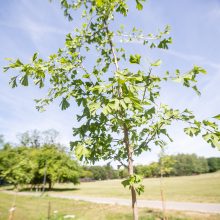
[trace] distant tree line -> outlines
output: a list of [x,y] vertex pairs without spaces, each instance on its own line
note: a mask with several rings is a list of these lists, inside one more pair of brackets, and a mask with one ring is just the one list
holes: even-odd
[[107,165],[99,166],[84,166],[83,168],[83,172],[81,176],[82,180],[84,179],[97,180],[104,180],[113,179],[117,179],[121,176],[119,176],[119,171],[115,169],[108,163]]
[[160,158],[158,162],[154,162],[148,165],[139,165],[135,166],[135,172],[147,178],[148,177],[158,177],[162,175],[165,176],[180,176],[193,175],[205,173],[214,172],[218,170],[220,170],[220,158],[214,157],[208,158],[200,157],[195,154],[179,154],[175,155],[167,155],[163,157]]
[[[146,178],[151,177],[158,177],[162,175],[165,176],[178,176],[195,175],[205,173],[214,172],[220,170],[220,158],[216,157],[206,158],[197,156],[196,154],[179,154],[177,155],[167,155],[160,158],[158,162],[153,162],[148,165],[136,165],[134,168],[135,173],[141,175]],[[109,164],[102,166],[91,166],[83,167],[83,173],[82,178],[88,180],[105,180],[110,179],[125,178],[128,176],[128,172],[126,168],[115,169]]]

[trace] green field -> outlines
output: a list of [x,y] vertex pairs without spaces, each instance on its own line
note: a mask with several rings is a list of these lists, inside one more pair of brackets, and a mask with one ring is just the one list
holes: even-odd
[[[18,195],[16,199],[16,212],[13,220],[36,220],[40,219],[42,220],[47,218],[49,201],[51,205],[51,216],[54,216],[54,211],[57,210],[59,215],[63,215],[72,214],[76,215],[76,219],[88,220],[92,219],[103,220],[132,219],[131,211],[129,207],[95,204],[78,201],[73,201],[65,199],[58,199],[47,197],[40,197],[22,196]],[[167,200],[205,202],[220,202],[220,172],[195,176],[183,177],[171,177],[163,179],[165,195]],[[78,186],[74,186],[71,184],[57,184],[52,192],[48,193],[55,193],[96,197],[107,197],[130,198],[130,194],[129,190],[123,188],[121,184],[120,185],[121,180],[109,180],[107,181],[101,181],[82,183]],[[144,194],[139,199],[156,199],[160,200],[160,179],[154,178],[144,180],[145,190]],[[169,212],[168,214],[170,220],[183,220],[190,219],[197,220],[202,219],[215,220],[220,219],[220,215],[201,214],[174,212]],[[8,219],[8,211],[11,207],[16,196],[0,192],[0,220]],[[161,213],[147,209],[140,209],[141,220],[157,220],[161,219]],[[0,189],[6,189],[4,186]],[[53,217],[51,220],[55,220]]]
[[[13,220],[46,220],[48,216],[48,208],[50,202],[50,220],[62,220],[62,217],[58,218],[58,216],[71,215],[75,215],[74,219],[79,220],[127,220],[132,219],[131,211],[129,207],[116,206],[110,205],[106,205],[94,204],[85,202],[68,200],[66,199],[58,199],[46,197],[16,196],[16,208]],[[220,215],[200,214],[190,213],[172,212],[168,212],[167,215],[169,220],[199,220],[203,219],[210,220],[220,220]],[[0,220],[8,219],[9,213],[8,211],[12,205],[16,195],[9,195],[4,193],[0,193]],[[160,220],[162,216],[160,212],[147,209],[140,209],[140,220]],[[54,211],[58,211],[56,215]]]
[[[215,173],[194,176],[180,177],[171,177],[163,178],[164,191],[166,200],[173,201],[184,201],[199,202],[203,202],[220,203],[220,171]],[[107,197],[126,198],[130,198],[130,194],[129,190],[124,188],[121,184],[121,180],[109,180],[107,181],[101,181],[82,183],[80,185],[74,186],[71,184],[58,184],[54,186],[56,193],[62,193],[62,194],[87,196],[96,197]],[[138,198],[141,199],[160,200],[160,178],[150,178],[144,180],[145,192]]]

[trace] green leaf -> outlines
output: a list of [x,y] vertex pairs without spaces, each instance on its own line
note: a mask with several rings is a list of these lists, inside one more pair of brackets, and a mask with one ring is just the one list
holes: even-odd
[[85,78],[89,78],[90,76],[90,74],[85,74],[81,77]]
[[124,101],[125,100],[120,100],[120,103],[121,105],[124,109],[125,111],[127,108],[127,107]]
[[156,61],[153,63],[151,63],[151,66],[160,66],[162,62],[160,59]]
[[11,68],[7,66],[8,67],[3,67],[3,72],[7,72],[9,68],[10,69]]
[[124,187],[126,187],[130,185],[130,179],[125,179],[127,180],[124,180],[121,182]]
[[161,41],[160,42],[158,45],[158,48],[164,49],[168,49],[168,44],[171,44],[172,42],[172,38],[171,37],[167,39],[164,39]]
[[199,128],[194,127],[190,127],[188,128],[184,128],[184,132],[188,135],[192,137],[195,136],[197,136],[199,134],[200,130]]
[[120,103],[118,99],[115,99],[115,110],[119,110],[120,109],[120,105],[119,107]]
[[99,108],[100,108],[101,104],[100,102],[97,102],[89,104],[89,106],[88,106],[91,113],[92,114],[94,115]]
[[143,8],[143,6],[140,2],[140,0],[136,0],[136,7],[138,10],[142,10]]
[[142,195],[140,194],[144,192],[144,185],[140,184],[139,186],[135,188],[135,189],[138,194],[138,195]]
[[217,135],[213,134],[212,142],[212,146],[214,147],[218,147],[216,148],[220,149],[220,139]]
[[18,59],[17,59],[15,63],[16,66],[18,67],[24,64]]
[[140,64],[140,62],[141,56],[138,54],[134,54],[136,55],[130,55],[130,60],[129,58],[130,63],[135,64]]
[[204,73],[202,74],[207,74],[206,70],[201,67],[195,65],[193,69],[193,71],[195,74]]
[[33,62],[37,59],[38,53],[34,53],[33,58],[32,56],[32,60]]
[[39,85],[39,88],[43,88],[44,86],[44,84],[43,79],[39,79],[34,83],[37,85]]
[[218,119],[216,120],[220,120],[220,114],[217,115],[212,118]]
[[63,98],[60,104],[61,108],[61,110],[66,110],[70,105],[66,98]]
[[[216,123],[206,120],[204,120],[202,121],[205,126],[208,126],[213,128],[214,129],[218,129],[218,125]],[[219,114],[219,116],[220,116],[220,115]],[[220,118],[219,119],[220,121]]]
[[131,98],[125,97],[124,100],[124,102],[128,104],[131,103],[132,103],[130,99]]
[[155,107],[153,107],[149,109],[145,112],[146,115],[150,114],[149,115],[155,114]]
[[22,66],[23,64],[18,58],[15,62],[10,64],[9,66],[10,68],[14,68]]
[[28,86],[28,76],[26,73],[20,80],[21,85],[26,86]]
[[75,154],[80,161],[81,159],[82,161],[83,157],[88,157],[89,156],[89,152],[87,148],[82,144],[79,143],[75,148]]
[[198,89],[197,86],[194,86],[192,87],[193,89],[197,94],[198,95],[199,95],[200,97],[201,93]]
[[220,135],[217,131],[217,133],[207,133],[202,136],[203,138],[207,143],[211,144],[212,147],[218,147],[216,148],[220,149]]
[[100,7],[104,4],[104,0],[96,0],[96,4],[99,8]]
[[107,115],[112,112],[111,108],[108,106],[110,105],[106,105],[103,109],[102,111],[104,115]]
[[17,78],[18,77],[12,77],[9,83],[12,88],[18,87],[17,86],[17,80],[16,82]]

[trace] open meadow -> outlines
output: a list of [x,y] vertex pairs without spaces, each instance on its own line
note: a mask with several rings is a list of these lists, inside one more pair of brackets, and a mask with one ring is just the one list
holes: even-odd
[[[16,210],[13,220],[29,220],[48,219],[48,212],[51,220],[62,220],[64,215],[75,215],[75,219],[89,220],[92,219],[103,220],[132,219],[132,215],[130,207],[115,205],[108,205],[91,203],[58,198],[52,198],[48,196],[41,197],[31,196],[23,196],[19,195],[16,197],[12,194],[6,194],[0,191],[0,220],[8,219],[9,210],[15,200]],[[163,178],[164,191],[166,200],[169,201],[179,201],[216,203],[220,203],[220,172],[209,174],[205,174],[196,176],[172,177]],[[105,181],[85,182],[75,186],[72,184],[56,184],[51,192],[46,192],[46,195],[54,194],[71,195],[75,195],[91,197],[104,197],[125,198],[129,198],[130,194],[128,189],[123,188],[121,184],[121,180],[109,180]],[[198,220],[203,219],[212,220],[216,220],[220,219],[220,215],[214,214],[206,214],[185,212],[169,211],[168,214],[170,220]],[[160,178],[150,178],[144,180],[145,192],[138,199],[160,200]],[[140,219],[145,220],[155,220],[162,219],[162,215],[160,211],[152,210],[153,209],[140,208]],[[10,185],[9,187],[1,187],[1,190],[11,189]]]
[[[197,202],[216,203],[220,203],[220,171],[215,173],[198,175],[196,176],[170,177],[163,178],[163,185],[165,197],[167,201],[176,201]],[[105,180],[107,181],[84,182],[79,185],[74,186],[71,184],[55,184],[53,192],[64,194],[97,197],[105,197],[126,198],[130,198],[130,191],[122,186],[121,181],[123,180]],[[160,200],[160,178],[149,178],[144,180],[145,191],[138,199]]]

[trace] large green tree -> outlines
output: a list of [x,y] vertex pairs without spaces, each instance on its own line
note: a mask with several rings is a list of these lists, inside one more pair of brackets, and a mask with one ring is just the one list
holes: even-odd
[[[189,109],[175,109],[165,104],[160,104],[159,99],[162,84],[172,82],[176,82],[193,89],[196,93],[200,94],[196,85],[198,75],[207,73],[204,69],[196,65],[183,75],[178,69],[174,74],[167,72],[163,74],[158,74],[157,67],[161,64],[160,60],[145,63],[140,54],[130,54],[117,42],[119,37],[123,37],[127,42],[135,40],[143,43],[143,50],[152,49],[167,49],[172,40],[169,36],[169,27],[156,34],[144,34],[135,28],[129,32],[119,27],[118,22],[119,17],[126,17],[129,12],[129,6],[126,0],[60,0],[65,15],[71,20],[74,16],[74,11],[80,11],[82,15],[82,26],[66,36],[65,47],[45,60],[39,57],[37,53],[34,54],[30,63],[24,63],[20,60],[11,60],[9,65],[4,70],[17,69],[20,73],[12,77],[10,84],[14,88],[19,83],[24,86],[28,86],[30,78],[41,89],[46,83],[49,88],[47,96],[37,101],[37,108],[41,110],[56,99],[61,98],[60,106],[63,111],[70,106],[71,100],[82,110],[82,114],[76,116],[80,125],[72,130],[76,140],[71,143],[72,148],[79,159],[95,162],[101,159],[113,159],[128,167],[129,178],[122,182],[124,186],[128,186],[131,191],[133,214],[135,220],[138,218],[136,193],[141,193],[143,189],[140,176],[134,174],[133,165],[133,158],[157,145],[163,148],[167,140],[171,140],[167,132],[167,127],[174,121],[181,121],[186,122],[187,126],[184,130],[187,135],[194,136],[202,133],[204,139],[213,146],[220,147],[220,138],[217,123],[206,120],[198,121]],[[143,9],[144,0],[132,0],[135,4],[137,11]],[[216,116],[217,120],[220,116]]]
[[61,182],[71,182],[74,184],[78,184],[81,170],[77,162],[72,159],[71,156],[62,149],[55,145],[45,145],[40,148],[21,147],[17,147],[7,146],[0,150],[0,179],[17,187],[27,184],[31,184],[33,186],[42,186],[43,182],[48,183],[50,191],[54,183]]
[[44,177],[45,179],[45,183],[48,183],[49,187],[49,190],[51,190],[54,184],[58,182],[62,183],[63,182],[71,182],[74,184],[78,184],[79,182],[79,178],[81,169],[77,163],[77,162],[72,159],[71,156],[62,149],[59,148],[55,145],[45,145],[42,147],[43,148],[30,150],[29,157],[30,158],[35,162],[35,167],[31,170],[33,174],[33,177],[29,183],[33,185],[38,185],[43,183]]
[[0,150],[0,178],[4,181],[11,184],[16,188],[25,184],[30,183],[32,178],[34,178],[33,170],[35,167],[35,162],[32,157],[31,159],[29,155],[30,151],[25,147],[19,147],[15,148],[9,145],[6,145],[8,146]]

